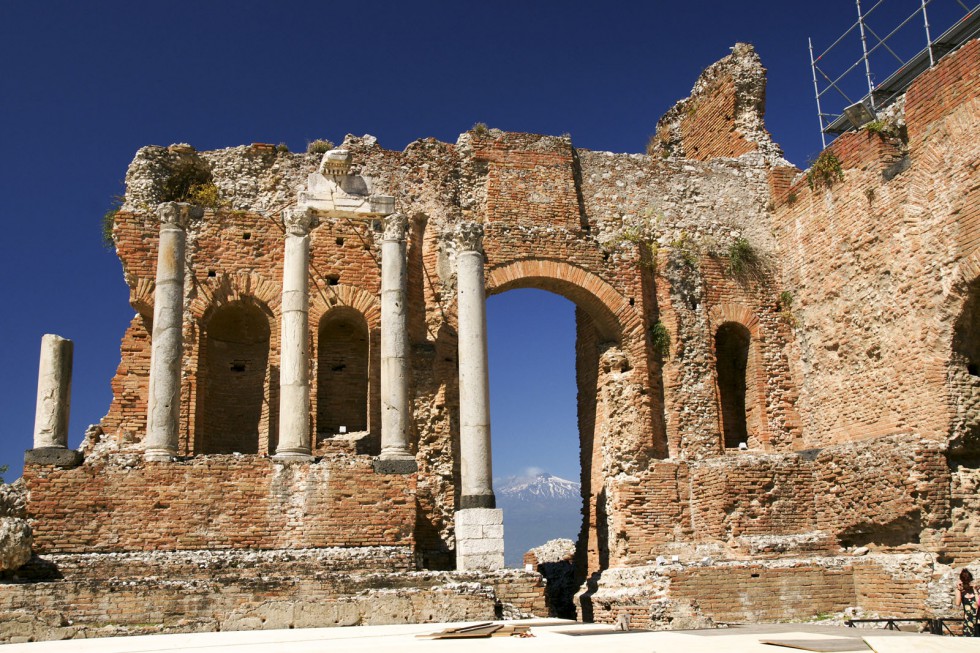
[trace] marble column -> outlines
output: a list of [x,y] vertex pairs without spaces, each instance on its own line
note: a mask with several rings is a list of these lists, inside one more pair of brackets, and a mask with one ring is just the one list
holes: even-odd
[[144,457],[148,461],[170,461],[177,455],[180,408],[183,315],[186,229],[191,219],[201,218],[204,209],[186,203],[168,202],[158,205],[157,214],[161,223],[158,250],[151,349],[146,446]]
[[495,508],[495,501],[492,486],[488,361],[486,331],[484,263],[482,245],[483,227],[477,223],[461,223],[454,233],[457,251],[459,390],[460,402],[461,508]]
[[33,448],[25,452],[25,464],[50,465],[69,467],[78,465],[82,458],[80,452],[67,448],[73,351],[73,342],[56,335],[47,334],[42,337],[40,357]]
[[407,219],[402,214],[396,213],[385,218],[382,245],[381,303],[380,384],[382,406],[381,421],[381,452],[379,460],[375,466],[377,471],[385,473],[412,473],[418,470],[417,463],[409,448],[408,427],[410,417],[408,355],[409,342],[407,326],[407,282],[406,237]]
[[275,459],[312,460],[311,451],[309,365],[309,293],[308,288],[310,253],[310,229],[317,224],[315,214],[311,209],[298,208],[287,211],[284,216],[286,232],[284,257],[281,332],[279,436]]
[[458,570],[493,570],[503,567],[504,555],[502,511],[496,509],[492,483],[490,413],[485,298],[484,259],[482,246],[483,226],[477,223],[461,223],[456,229],[454,236],[456,246],[460,423],[461,486],[460,510],[456,511],[456,561]]

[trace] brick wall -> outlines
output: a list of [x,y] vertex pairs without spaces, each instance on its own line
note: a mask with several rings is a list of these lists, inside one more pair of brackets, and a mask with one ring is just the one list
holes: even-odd
[[[0,626],[0,641],[23,641],[137,634],[295,628],[459,621],[484,621],[495,619],[496,603],[492,587],[485,589],[458,587],[401,588],[379,589],[368,584],[353,589],[349,581],[337,584],[305,579],[277,579],[234,583],[146,581],[82,581],[0,586],[0,608],[7,617]],[[524,599],[514,587],[508,598]],[[386,580],[394,585],[399,581],[393,574]]]
[[145,464],[132,454],[123,461],[91,462],[69,471],[28,465],[24,475],[30,494],[28,511],[34,531],[34,548],[40,554],[74,552],[200,549],[261,549],[348,546],[412,545],[415,522],[415,476],[375,475],[369,459],[338,456],[315,463],[281,465],[268,459],[245,456],[211,456],[175,463]]
[[978,273],[971,263],[978,241],[973,235],[976,212],[976,161],[980,153],[980,104],[976,96],[980,43],[972,42],[917,80],[908,91],[905,114],[908,136],[906,168],[893,166],[903,154],[896,142],[866,131],[845,134],[829,147],[843,165],[844,181],[810,188],[803,177],[787,190],[783,170],[771,177],[779,193],[773,223],[780,246],[783,285],[796,297],[792,311],[799,323],[794,365],[802,382],[799,405],[807,447],[891,434],[914,433],[942,440],[957,428],[951,419],[963,404],[975,405],[973,384],[956,385],[958,363],[951,354],[952,330],[969,292],[967,286]]
[[650,472],[618,486],[616,510],[622,515],[622,527],[630,536],[630,550],[632,554],[631,564],[640,564],[654,559],[661,554],[669,543],[690,541],[693,535],[691,516],[690,494],[692,489],[689,477],[690,472],[687,464],[667,461],[656,464]]
[[713,539],[726,540],[747,535],[778,535],[807,533],[815,528],[813,466],[798,456],[747,456],[733,454],[729,457],[695,465],[691,471],[691,511],[694,532],[699,539]]
[[681,120],[680,127],[684,152],[686,157],[702,161],[720,157],[736,157],[756,149],[757,145],[745,139],[735,125],[736,104],[735,83],[729,75],[719,79],[693,99],[687,112]]
[[695,601],[702,611],[716,621],[729,622],[749,622],[772,621],[839,612],[855,604],[853,571],[848,568],[831,569],[823,566],[802,564],[797,566],[772,568],[748,564],[699,569],[693,568],[672,574],[670,588],[671,599]]
[[[341,457],[281,471],[262,458],[204,457],[171,465],[145,466],[135,454],[90,445],[91,460],[78,470],[27,470],[42,550],[327,546],[331,544],[415,544],[425,565],[452,566],[452,524],[459,469],[454,253],[445,236],[462,219],[484,222],[488,293],[530,287],[563,294],[577,305],[576,369],[586,514],[578,558],[581,573],[619,564],[637,564],[692,543],[744,554],[740,538],[826,535],[786,546],[915,545],[958,560],[975,552],[971,462],[951,471],[940,449],[946,439],[965,461],[979,452],[980,383],[951,343],[973,333],[961,315],[980,273],[980,223],[976,162],[980,154],[980,108],[976,96],[980,46],[973,42],[918,80],[907,97],[908,145],[870,133],[847,134],[832,145],[843,166],[845,181],[811,188],[778,160],[760,120],[765,71],[744,45],[709,71],[662,124],[678,150],[665,157],[575,150],[567,138],[491,131],[464,133],[455,145],[424,138],[400,152],[384,150],[368,137],[347,139],[356,167],[412,219],[407,252],[413,412],[411,437],[421,467],[416,479],[374,477],[365,458]],[[208,441],[242,408],[243,392],[219,402],[223,384],[216,373],[255,356],[215,355],[213,316],[242,303],[256,306],[269,322],[267,353],[255,427],[246,428],[260,454],[275,449],[283,229],[277,212],[294,201],[294,189],[316,166],[315,158],[252,147],[194,154],[209,165],[228,205],[190,227],[180,443],[181,454],[207,451]],[[311,233],[311,424],[364,416],[365,449],[376,453],[379,433],[379,257],[376,224],[327,219]],[[158,227],[148,209],[158,201],[156,170],[178,155],[165,148],[144,148],[131,167],[126,209],[117,216],[116,237],[137,315],[126,334],[105,429],[113,445],[128,445],[142,438]],[[719,384],[718,329],[734,322],[749,332],[745,379],[747,455],[725,451]],[[339,309],[366,325],[366,355],[340,361],[319,336],[320,321]],[[745,238],[766,264],[741,277],[729,270],[729,245]],[[324,376],[342,364],[358,382],[348,397],[331,389]],[[670,334],[670,351],[654,352],[649,329],[659,321]],[[316,451],[346,451],[348,442],[320,440]],[[79,537],[58,543],[55,532],[66,524]]]

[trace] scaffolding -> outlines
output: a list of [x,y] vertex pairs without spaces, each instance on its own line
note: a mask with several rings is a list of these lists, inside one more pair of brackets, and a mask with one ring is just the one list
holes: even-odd
[[[888,0],[876,0],[868,10],[862,9],[861,0],[855,0],[858,19],[849,28],[818,56],[814,56],[812,37],[808,41],[814,89],[823,149],[838,135],[874,120],[879,112],[902,95],[914,79],[964,43],[980,35],[980,1],[971,7],[962,0],[917,0],[918,6],[907,17],[887,9]],[[930,14],[936,25],[947,26],[940,36],[933,40]],[[900,0],[890,4],[907,6],[910,0]],[[887,32],[881,25],[888,25]]]

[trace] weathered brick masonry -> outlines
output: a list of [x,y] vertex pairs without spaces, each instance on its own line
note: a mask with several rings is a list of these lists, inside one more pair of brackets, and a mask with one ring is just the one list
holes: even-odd
[[278,549],[347,546],[412,546],[415,523],[414,476],[376,475],[369,460],[327,457],[312,465],[284,465],[265,458],[225,455],[194,458],[177,464],[156,464],[131,461],[128,466],[104,462],[56,472],[34,466],[24,474],[31,497],[31,514],[36,523],[58,524],[57,529],[35,528],[35,549],[37,554],[215,549]]
[[[310,586],[311,562],[263,562],[277,580],[265,590],[235,587],[227,575],[207,573],[193,591],[163,582],[113,592],[74,555],[156,555],[153,577],[187,572],[171,555],[221,550],[229,556],[345,547],[363,558],[358,574],[384,570],[378,551],[392,551],[393,585],[405,589],[410,567],[444,571],[455,566],[454,514],[460,504],[459,413],[455,247],[448,234],[462,221],[483,223],[487,294],[532,287],[560,294],[576,303],[576,369],[584,516],[575,558],[581,616],[610,621],[623,611],[649,627],[720,620],[797,618],[854,607],[900,617],[950,612],[952,567],[980,561],[980,97],[980,42],[973,41],[915,81],[884,132],[849,132],[830,146],[844,179],[813,180],[786,162],[764,128],[765,72],[752,48],[743,44],[706,71],[689,96],[663,117],[645,155],[577,150],[569,138],[473,129],[451,144],[424,138],[395,153],[368,137],[346,137],[354,168],[408,217],[407,284],[411,385],[410,444],[419,472],[406,475],[375,473],[371,459],[380,452],[380,224],[329,218],[310,231],[309,412],[315,462],[270,461],[278,441],[284,233],[281,216],[320,161],[317,155],[282,153],[262,144],[203,153],[186,146],[142,148],[128,170],[126,200],[113,232],[136,314],[124,338],[109,413],[84,445],[85,462],[73,469],[29,465],[24,473],[36,553],[64,571],[65,583],[0,583],[0,599],[33,637],[46,636],[29,610],[96,623],[162,622],[179,630],[178,614],[203,627],[254,627],[281,622],[247,595],[252,590],[286,603],[294,625],[368,619],[351,597],[359,583],[325,576]],[[179,460],[143,463],[158,236],[153,210],[188,171],[215,185],[222,202],[188,227],[180,387]],[[475,617],[498,600],[541,612],[544,591],[534,575],[484,583],[494,596],[416,584],[428,596],[456,597],[454,616]],[[349,607],[315,619],[302,616],[309,599]],[[423,604],[406,608],[416,619],[436,618]]]

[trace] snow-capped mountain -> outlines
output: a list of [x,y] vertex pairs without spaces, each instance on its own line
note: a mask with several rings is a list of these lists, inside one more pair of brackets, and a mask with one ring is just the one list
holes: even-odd
[[544,472],[522,476],[499,479],[494,483],[497,507],[502,509],[504,516],[505,560],[508,567],[520,567],[524,552],[555,538],[576,539],[580,530],[582,502],[579,483]]
[[578,500],[580,496],[580,483],[561,478],[544,472],[532,477],[510,477],[501,481],[496,492],[497,496],[520,501],[537,501],[543,499],[573,499]]

